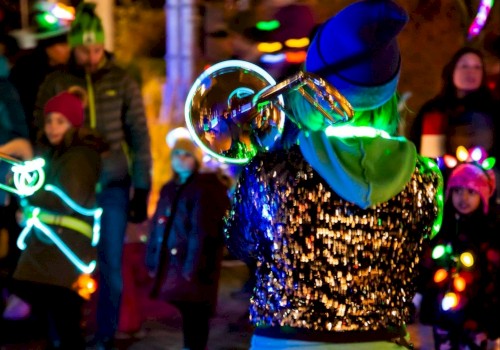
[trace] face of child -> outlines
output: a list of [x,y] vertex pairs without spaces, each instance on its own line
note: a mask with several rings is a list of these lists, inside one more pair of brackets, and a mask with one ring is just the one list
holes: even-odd
[[72,126],[72,125],[64,115],[58,112],[53,112],[48,114],[45,118],[44,130],[47,137],[51,145],[59,145],[63,139],[65,134]]
[[173,171],[182,176],[185,175],[190,175],[195,170],[196,164],[196,160],[192,154],[184,150],[180,149],[177,149],[173,151],[171,160]]
[[477,90],[480,86],[482,81],[483,76],[482,63],[480,57],[473,53],[466,53],[459,59],[455,67],[453,75],[453,81],[457,89],[461,91],[468,92]]
[[452,189],[452,203],[455,209],[460,213],[464,215],[470,214],[479,208],[481,204],[481,198],[478,192],[474,190],[467,188],[461,187],[457,187]]

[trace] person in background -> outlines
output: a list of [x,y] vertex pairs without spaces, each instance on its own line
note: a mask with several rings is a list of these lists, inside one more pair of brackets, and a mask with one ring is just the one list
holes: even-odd
[[101,159],[101,153],[106,150],[106,145],[99,136],[83,127],[84,111],[80,95],[65,91],[48,100],[44,109],[45,121],[43,131],[37,144],[37,153],[46,161],[44,187],[28,197],[22,206],[24,217],[24,228],[21,234],[22,241],[17,243],[25,246],[22,252],[14,274],[13,292],[31,305],[33,313],[37,315],[45,328],[49,349],[85,349],[85,341],[82,326],[82,308],[86,291],[81,284],[82,279],[87,278],[95,266],[96,249],[92,243],[97,217],[93,216],[96,208],[95,190],[99,178]]
[[201,172],[202,160],[201,150],[189,138],[178,138],[172,148],[171,161],[174,176],[161,190],[155,213],[153,217],[147,251],[146,264],[155,277],[154,285],[151,296],[175,305],[181,313],[184,339],[184,350],[206,350],[209,333],[209,321],[216,309],[219,281],[224,245],[224,239],[222,234],[223,218],[229,206],[228,189],[215,172]]
[[108,349],[112,348],[117,327],[121,301],[122,285],[121,265],[125,232],[128,220],[134,223],[144,222],[147,217],[147,204],[151,181],[151,158],[150,141],[141,92],[135,80],[115,64],[111,55],[105,51],[104,44],[105,36],[100,18],[95,13],[95,2],[82,2],[78,7],[68,35],[68,41],[71,48],[71,56],[66,68],[50,74],[40,87],[35,108],[35,118],[39,121],[41,108],[49,98],[73,85],[82,87],[89,96],[85,125],[97,131],[110,146],[110,150],[103,158],[103,167],[98,187],[98,206],[104,209],[101,224],[101,239],[98,246],[99,287],[97,301],[97,329],[92,343],[98,348]]
[[41,16],[34,16],[34,33],[32,34],[36,43],[35,48],[19,56],[14,63],[10,73],[9,79],[19,93],[29,129],[30,139],[33,144],[36,142],[37,132],[33,119],[35,103],[38,90],[47,75],[67,64],[70,56],[70,49],[67,40],[67,36],[69,29],[69,24],[59,21],[49,24],[47,22],[41,23]]
[[399,120],[396,91],[401,65],[401,58],[396,37],[408,20],[408,15],[400,5],[390,0],[358,1],[348,6],[320,26],[307,52],[305,70],[325,79],[349,100],[354,110],[353,120],[346,125],[329,125],[322,114],[299,94],[291,94],[289,119],[300,129],[294,143],[288,148],[279,145],[269,152],[260,153],[246,166],[239,177],[225,229],[228,248],[237,258],[257,258],[257,281],[250,302],[250,319],[255,328],[251,342],[251,349],[281,350],[286,349],[394,349],[411,348],[405,326],[410,314],[411,302],[415,289],[413,282],[424,238],[431,235],[439,225],[439,203],[441,175],[434,162],[418,156],[414,144],[397,135]]
[[462,146],[469,148],[476,146],[484,148],[487,153],[498,158],[498,147],[495,136],[498,131],[498,120],[500,116],[499,103],[493,98],[492,93],[488,88],[482,51],[468,47],[463,47],[457,51],[443,69],[442,74],[443,83],[440,93],[423,105],[414,121],[410,134],[410,138],[416,145],[418,150],[423,156],[434,157],[439,157],[445,154],[455,154],[457,147]]
[[438,235],[429,244],[424,258],[421,263],[422,273],[422,283],[418,292],[422,295],[419,313],[421,323],[432,325],[435,349],[486,349],[488,337],[495,339],[498,335],[498,328],[493,312],[498,310],[498,274],[500,265],[498,259],[499,253],[498,223],[494,215],[495,211],[490,200],[495,191],[495,173],[491,170],[484,170],[480,162],[466,162],[460,164],[453,169],[447,183],[443,225]]

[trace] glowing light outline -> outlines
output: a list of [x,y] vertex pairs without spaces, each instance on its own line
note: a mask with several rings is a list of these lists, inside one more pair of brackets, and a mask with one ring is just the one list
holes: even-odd
[[[43,158],[36,158],[36,159],[17,164],[15,164],[11,167],[11,171],[14,173],[13,182],[14,180],[14,188],[7,186],[3,184],[0,184],[0,189],[10,192],[22,197],[26,196],[30,196],[43,186],[45,179],[45,173],[43,169],[45,162]],[[34,185],[27,185],[25,179],[28,177],[29,173],[32,173],[35,172],[39,175]]]
[[491,10],[494,5],[494,0],[481,0],[478,9],[477,13],[475,17],[468,30],[468,38],[469,40],[476,36],[480,33],[484,26],[488,18],[489,14]]
[[[195,81],[191,87],[186,98],[185,106],[184,107],[185,121],[188,129],[193,139],[196,143],[203,151],[219,161],[223,163],[238,164],[245,164],[250,160],[249,158],[237,159],[223,156],[213,151],[200,140],[189,118],[190,116],[191,102],[198,88],[202,85],[204,80],[210,77],[211,74],[219,70],[226,68],[240,67],[257,73],[271,85],[275,85],[276,81],[270,74],[260,67],[252,63],[241,60],[227,60],[215,64],[203,72]],[[283,105],[283,97],[279,96],[278,98]],[[282,119],[284,124],[284,116]]]
[[20,250],[25,250],[27,246],[25,240],[27,236],[31,231],[33,227],[38,229],[48,237],[75,266],[81,271],[85,273],[89,273],[93,272],[96,266],[96,261],[92,260],[88,265],[83,262],[59,237],[54,231],[44,224],[38,219],[38,215],[40,211],[40,208],[36,207],[32,209],[32,218],[27,219],[25,228],[21,232],[19,236],[17,241],[17,245]]
[[69,206],[73,210],[82,215],[87,216],[92,216],[94,219],[93,232],[93,236],[91,241],[92,247],[96,246],[99,241],[100,237],[100,220],[102,215],[103,209],[101,208],[94,208],[90,209],[82,207],[75,202],[66,194],[60,189],[48,183],[44,188],[44,189],[55,194],[63,200],[65,204]]

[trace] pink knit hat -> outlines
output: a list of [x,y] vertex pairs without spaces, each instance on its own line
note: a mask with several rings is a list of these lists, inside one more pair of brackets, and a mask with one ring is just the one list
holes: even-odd
[[44,115],[54,112],[58,112],[64,115],[68,120],[74,127],[79,127],[83,125],[84,119],[84,107],[81,99],[73,94],[65,91],[55,96],[48,100],[44,108]]
[[484,170],[478,166],[471,163],[464,163],[456,167],[452,172],[448,181],[446,192],[446,197],[447,199],[452,188],[460,187],[474,190],[479,194],[483,203],[483,210],[486,215],[489,209],[489,199],[495,193],[496,182],[494,172],[491,170]]

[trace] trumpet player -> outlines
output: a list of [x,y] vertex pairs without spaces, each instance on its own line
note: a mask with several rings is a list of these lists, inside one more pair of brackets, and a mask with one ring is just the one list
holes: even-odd
[[415,293],[414,280],[423,240],[437,232],[440,222],[441,174],[433,162],[418,155],[414,145],[404,138],[396,136],[399,120],[396,90],[401,67],[401,58],[396,37],[409,19],[402,7],[392,0],[362,0],[348,6],[320,26],[308,50],[304,69],[326,80],[350,101],[355,113],[348,124],[327,126],[325,119],[313,106],[298,94],[291,94],[288,103],[292,113],[287,122],[294,126],[296,138],[290,147],[283,146],[266,153],[257,154],[241,173],[225,228],[228,247],[233,254],[243,260],[257,259],[256,283],[250,303],[250,319],[255,328],[250,349],[284,350],[361,349],[379,350],[413,348],[404,324],[410,316],[411,299]]

